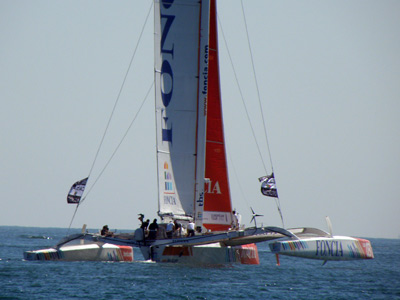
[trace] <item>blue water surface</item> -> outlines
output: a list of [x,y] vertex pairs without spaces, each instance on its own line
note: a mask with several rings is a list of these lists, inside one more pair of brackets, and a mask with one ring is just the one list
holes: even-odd
[[[169,264],[158,264],[142,261],[128,262],[62,262],[42,261],[32,262],[23,260],[23,251],[46,248],[54,245],[67,233],[67,229],[55,228],[41,228],[0,226],[0,299],[400,299],[400,239],[370,239],[374,251],[375,259],[346,262],[329,262],[323,266],[321,261],[309,260],[280,256],[281,265],[277,267],[275,257],[269,251],[266,243],[258,244],[260,265],[237,265],[218,267],[194,267]],[[135,250],[135,260],[143,260],[140,251]],[[81,231],[76,229],[69,233]]]

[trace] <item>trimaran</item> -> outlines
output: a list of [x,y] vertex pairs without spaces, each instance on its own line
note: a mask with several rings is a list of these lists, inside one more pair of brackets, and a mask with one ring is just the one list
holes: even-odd
[[[285,229],[278,227],[235,228],[229,185],[222,115],[219,70],[216,0],[155,0],[155,97],[159,216],[161,220],[156,238],[149,239],[141,227],[132,233],[116,234],[109,236],[84,232],[67,236],[53,248],[24,252],[25,260],[70,260],[133,261],[133,247],[139,247],[145,260],[194,264],[220,264],[229,263],[260,264],[256,243],[269,241],[272,253],[324,260],[344,260],[374,258],[370,242],[363,239],[333,236],[329,220],[330,233],[314,228]],[[168,238],[165,234],[165,226],[171,221],[176,221],[186,227],[193,222],[197,231],[193,236],[178,235]],[[260,178],[263,195],[277,197],[274,174]],[[68,196],[69,202],[79,204],[88,178],[74,184]]]

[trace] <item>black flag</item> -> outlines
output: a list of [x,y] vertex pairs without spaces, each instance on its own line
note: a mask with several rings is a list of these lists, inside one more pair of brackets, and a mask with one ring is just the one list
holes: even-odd
[[69,192],[67,198],[67,202],[71,204],[79,204],[81,198],[85,189],[86,184],[88,180],[88,178],[84,178],[86,179],[83,179],[74,183]]
[[276,184],[274,176],[274,173],[270,174],[272,175],[260,177],[259,180],[261,183],[261,193],[266,196],[273,197],[278,197],[277,189],[276,188]]

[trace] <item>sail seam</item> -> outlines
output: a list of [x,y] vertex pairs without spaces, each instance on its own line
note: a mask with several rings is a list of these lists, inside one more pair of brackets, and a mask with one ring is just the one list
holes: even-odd
[[219,144],[224,145],[224,143],[222,142],[216,141],[208,140],[205,142],[210,143]]

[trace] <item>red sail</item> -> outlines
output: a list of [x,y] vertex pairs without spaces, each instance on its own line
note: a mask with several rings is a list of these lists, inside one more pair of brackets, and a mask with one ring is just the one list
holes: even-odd
[[226,159],[222,112],[219,71],[217,31],[216,4],[216,0],[210,0],[209,51],[208,80],[207,119],[206,153],[205,174],[206,181],[205,186],[204,211],[204,221],[203,225],[208,229],[215,231],[226,230],[231,227],[232,219],[232,211]]

